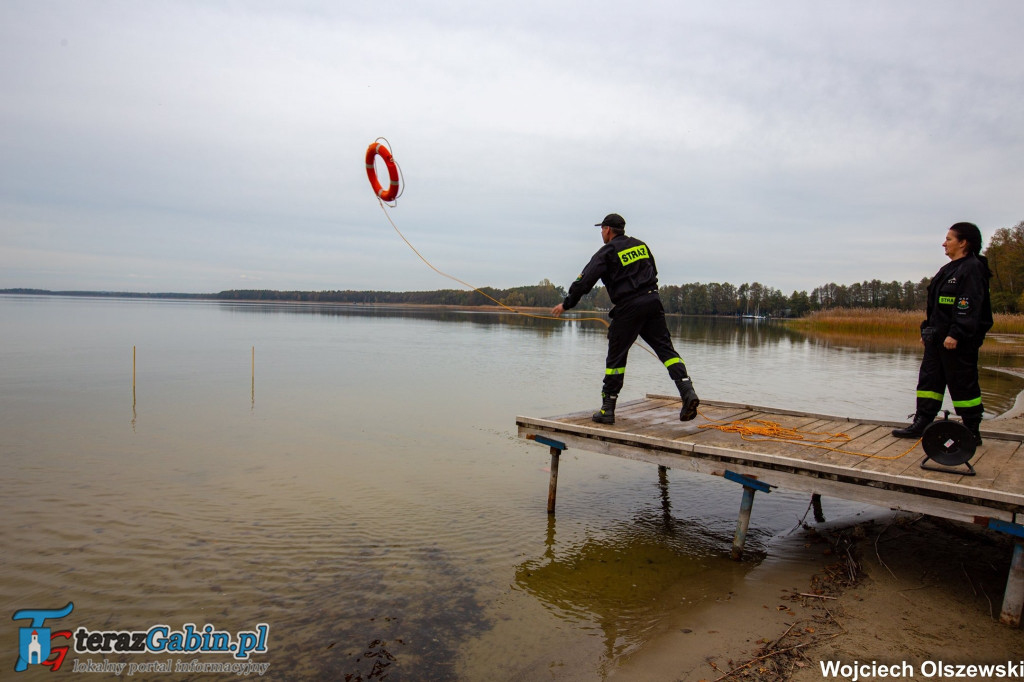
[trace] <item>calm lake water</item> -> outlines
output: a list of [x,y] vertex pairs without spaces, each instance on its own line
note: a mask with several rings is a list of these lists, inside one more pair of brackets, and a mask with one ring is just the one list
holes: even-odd
[[[72,615],[45,625],[120,632],[208,623],[233,634],[268,624],[268,651],[251,659],[270,663],[271,679],[369,679],[375,664],[395,680],[596,679],[644,642],[674,610],[705,607],[743,581],[753,567],[780,551],[775,538],[791,529],[806,511],[808,499],[782,491],[757,498],[744,562],[727,558],[740,497],[735,483],[672,471],[660,482],[656,467],[575,450],[563,454],[556,518],[546,515],[548,449],[516,438],[515,415],[546,416],[597,407],[605,348],[605,328],[592,322],[550,322],[503,314],[399,311],[348,307],[0,296],[0,510],[0,600],[2,613],[75,605]],[[897,420],[910,413],[920,354],[821,344],[770,324],[672,319],[674,339],[703,398]],[[674,390],[663,367],[644,351],[633,349],[622,399]],[[983,372],[984,401],[991,413],[1010,408],[1021,380]],[[0,617],[0,669],[13,670],[20,622]],[[196,655],[71,653],[67,660],[145,661]],[[33,667],[25,679],[48,679],[48,671]],[[859,508],[834,500],[832,514]]]

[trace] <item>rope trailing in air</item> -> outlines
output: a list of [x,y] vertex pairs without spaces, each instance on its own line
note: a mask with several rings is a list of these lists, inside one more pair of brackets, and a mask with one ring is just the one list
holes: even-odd
[[[392,219],[387,209],[386,203],[393,205],[404,189],[404,183],[399,184],[400,170],[387,146],[379,141],[387,142],[386,138],[378,138],[368,148],[366,154],[366,169],[372,187],[380,205],[388,221],[399,236],[420,260],[436,273],[461,285],[483,296],[509,312],[526,317],[537,319],[563,321],[596,321],[607,327],[611,326],[608,321],[599,317],[574,317],[564,318],[523,312],[504,303],[471,284],[436,267],[407,239]],[[382,157],[388,170],[390,185],[388,191],[384,191],[375,170],[375,158],[378,154]],[[653,356],[658,357],[652,350],[638,343],[638,345]]]

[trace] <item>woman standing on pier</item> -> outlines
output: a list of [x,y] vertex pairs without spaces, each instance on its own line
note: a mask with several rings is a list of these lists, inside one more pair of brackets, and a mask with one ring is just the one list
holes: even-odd
[[924,351],[917,387],[916,411],[912,424],[892,431],[892,435],[903,438],[919,438],[939,413],[947,386],[956,412],[981,445],[980,426],[983,410],[978,374],[978,351],[993,323],[989,294],[989,281],[991,275],[986,258],[980,254],[982,240],[979,228],[971,223],[961,222],[953,225],[948,231],[943,245],[950,262],[939,270],[928,286],[927,317],[921,324],[921,335]]

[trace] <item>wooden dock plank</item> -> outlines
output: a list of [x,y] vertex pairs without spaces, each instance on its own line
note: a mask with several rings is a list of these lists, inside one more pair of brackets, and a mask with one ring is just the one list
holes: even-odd
[[991,484],[992,488],[998,490],[1019,492],[1024,490],[1024,444],[1019,444],[1014,452],[1010,454],[1007,463],[996,478]]
[[[613,426],[592,423],[589,410],[553,418],[517,417],[521,437],[540,432],[567,442],[571,447],[705,473],[720,474],[726,469],[780,481],[792,488],[965,520],[986,515],[1012,521],[1024,516],[1024,438],[1011,434],[1000,434],[1013,440],[1005,442],[990,434],[977,458],[978,476],[972,477],[921,470],[919,464],[924,455],[919,444],[910,452],[897,458],[915,443],[891,436],[891,430],[897,423],[773,409],[733,403],[707,402],[701,404],[701,416],[692,422],[678,422],[678,397],[652,396],[623,405]],[[750,439],[709,426],[743,419],[759,419],[811,433],[847,433],[851,440],[819,447],[811,444]]]

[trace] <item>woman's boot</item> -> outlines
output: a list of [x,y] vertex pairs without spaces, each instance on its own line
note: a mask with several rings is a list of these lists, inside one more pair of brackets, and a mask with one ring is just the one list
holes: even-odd
[[934,415],[929,416],[918,413],[914,415],[913,421],[909,426],[892,430],[892,435],[899,438],[920,438],[923,434],[925,430],[934,420]]
[[974,436],[978,445],[982,445],[982,439],[980,435],[980,427],[981,417],[967,417],[962,419],[964,425]]

